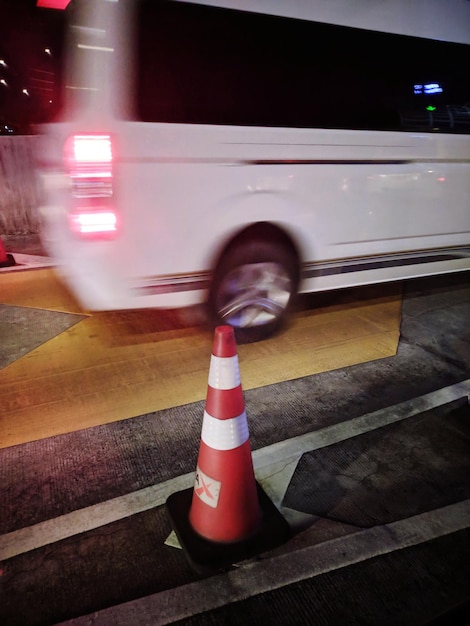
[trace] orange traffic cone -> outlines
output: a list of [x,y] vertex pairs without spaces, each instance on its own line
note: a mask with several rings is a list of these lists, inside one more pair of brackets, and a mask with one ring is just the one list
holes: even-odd
[[210,366],[207,395],[191,510],[189,516],[190,522],[194,530],[204,537],[213,541],[226,542],[237,541],[253,534],[259,526],[261,519],[251,454],[248,427],[240,378],[237,351],[232,326],[222,326],[216,328]]
[[197,571],[206,573],[225,569],[232,564],[274,547],[285,541],[289,534],[288,524],[255,480],[249,438],[249,433],[240,377],[237,352],[233,328],[229,326],[218,326],[215,331],[209,374],[208,387],[194,488],[171,495],[166,502],[171,522],[190,563]]
[[0,267],[7,267],[12,266],[16,264],[14,257],[11,254],[7,254],[2,240],[0,236]]

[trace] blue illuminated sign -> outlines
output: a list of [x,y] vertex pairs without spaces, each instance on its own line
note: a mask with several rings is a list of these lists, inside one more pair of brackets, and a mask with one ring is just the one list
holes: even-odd
[[414,94],[417,95],[424,95],[422,94],[428,95],[435,94],[444,92],[442,88],[439,83],[428,83],[426,84],[414,84]]

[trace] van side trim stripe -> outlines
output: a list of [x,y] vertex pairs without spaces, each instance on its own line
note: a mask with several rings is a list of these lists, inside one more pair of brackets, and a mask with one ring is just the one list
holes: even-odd
[[[470,246],[462,246],[448,249],[424,250],[417,253],[410,253],[368,256],[369,257],[341,259],[325,262],[311,262],[302,264],[302,279],[356,272],[376,270],[393,267],[459,260],[470,257]],[[205,271],[200,273],[171,275],[150,277],[133,286],[138,295],[145,296],[191,291],[207,290],[210,285],[210,273]]]
[[137,290],[137,294],[142,296],[155,295],[188,291],[196,291],[208,289],[210,282],[210,272],[205,273],[169,275],[152,277],[142,281],[141,284],[132,286]]
[[421,251],[415,254],[411,253],[392,255],[367,257],[350,259],[342,259],[330,262],[314,263],[307,263],[303,265],[302,272],[302,278],[309,278],[363,271],[376,270],[385,268],[439,262],[451,261],[470,257],[470,247],[458,247],[460,248],[444,249],[429,251]]

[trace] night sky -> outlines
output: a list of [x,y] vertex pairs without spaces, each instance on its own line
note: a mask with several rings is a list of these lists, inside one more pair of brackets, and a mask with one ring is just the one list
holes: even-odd
[[0,122],[7,123],[25,130],[29,124],[44,121],[51,116],[57,103],[54,91],[60,66],[64,16],[62,11],[37,8],[35,0],[0,0]]

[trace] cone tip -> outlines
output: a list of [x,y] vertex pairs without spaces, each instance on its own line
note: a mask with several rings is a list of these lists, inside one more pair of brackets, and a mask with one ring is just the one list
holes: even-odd
[[212,354],[218,357],[231,357],[237,355],[237,350],[233,327],[228,325],[224,325],[216,327],[214,335]]

